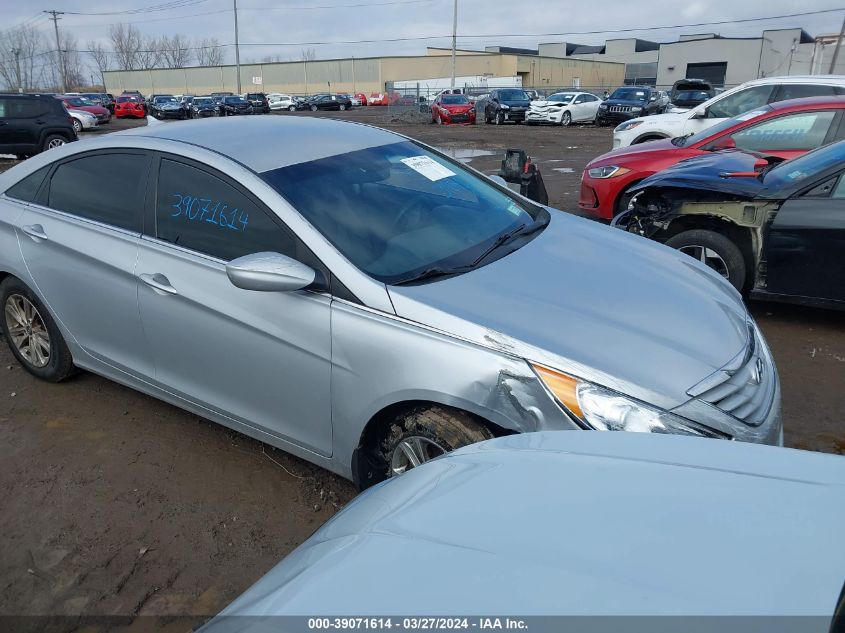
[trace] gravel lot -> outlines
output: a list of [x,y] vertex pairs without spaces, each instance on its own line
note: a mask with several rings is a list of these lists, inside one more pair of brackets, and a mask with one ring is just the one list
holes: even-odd
[[[351,484],[309,464],[185,412],[93,375],[84,374],[58,386],[37,381],[20,368],[4,344],[0,350],[0,487],[3,491],[0,521],[0,615],[146,615],[212,615],[251,584],[355,495]],[[782,379],[787,445],[845,454],[845,432],[840,413],[845,407],[845,313],[754,302],[751,307],[774,352]],[[346,113],[344,117],[371,122],[471,158],[470,165],[488,174],[496,171],[505,148],[525,148],[541,167],[553,205],[563,209],[575,208],[581,169],[588,160],[609,148],[611,131],[588,126],[565,129],[510,126],[443,127],[394,119],[380,107]],[[145,124],[132,121],[113,121],[98,133]],[[0,159],[0,172],[16,162]]]

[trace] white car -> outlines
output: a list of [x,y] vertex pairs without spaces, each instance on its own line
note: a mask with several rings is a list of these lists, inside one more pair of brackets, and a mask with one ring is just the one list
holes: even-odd
[[90,130],[98,127],[98,119],[92,114],[83,110],[73,109],[68,109],[68,112],[73,119],[72,123],[74,129],[77,134],[84,130]]
[[267,95],[270,110],[285,110],[296,111],[296,100],[291,95],[279,93],[272,93]]
[[534,123],[551,123],[566,126],[574,122],[594,122],[597,114],[601,99],[590,93],[574,92],[560,92],[551,95],[543,100],[535,100],[531,102],[530,107],[526,115],[525,122],[529,124]]
[[362,102],[360,98],[354,95],[350,95],[350,100],[353,107],[358,107],[362,105]]
[[613,135],[613,147],[618,148],[653,140],[682,136],[698,132],[726,119],[734,117],[768,103],[804,97],[845,95],[845,76],[825,75],[804,76],[772,77],[750,81],[722,93],[686,112],[662,114],[636,118],[623,122],[615,128]]

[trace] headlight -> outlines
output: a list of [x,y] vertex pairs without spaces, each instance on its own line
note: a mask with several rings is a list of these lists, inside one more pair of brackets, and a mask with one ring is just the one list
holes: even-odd
[[509,106],[505,104],[500,104],[499,108],[505,110],[509,109]]
[[643,108],[641,107],[635,107],[637,106],[631,108],[632,113],[633,112],[641,112]]
[[622,123],[614,129],[614,132],[620,132],[629,130],[633,129],[637,127],[643,123],[643,121],[631,120],[633,121],[627,121]]
[[586,428],[595,430],[641,432],[690,435],[702,437],[727,438],[723,434],[670,413],[656,408],[614,391],[570,376],[543,366],[532,364],[534,370],[561,406],[573,416]]
[[607,109],[608,106],[605,104],[600,104],[599,107],[599,109],[603,109],[601,110]]
[[590,169],[587,170],[588,175],[593,178],[600,179],[604,179],[611,178],[625,174],[631,171],[630,169],[613,165],[604,166]]
[[471,114],[474,114],[476,111],[474,107],[472,109],[471,107],[469,111],[467,111]]

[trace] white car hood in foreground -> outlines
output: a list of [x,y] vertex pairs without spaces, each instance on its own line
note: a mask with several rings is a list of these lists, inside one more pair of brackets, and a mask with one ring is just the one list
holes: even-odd
[[[791,630],[826,631],[845,580],[845,457],[796,450],[679,436],[561,431],[515,435],[467,447],[362,494],[224,611],[222,615],[588,615],[813,616]],[[233,618],[242,622],[234,627],[212,623],[207,632],[249,630],[259,619]],[[687,622],[675,630],[699,630]]]

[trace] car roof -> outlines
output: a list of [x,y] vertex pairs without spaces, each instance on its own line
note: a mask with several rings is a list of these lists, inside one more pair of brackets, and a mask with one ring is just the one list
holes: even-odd
[[845,75],[792,75],[790,76],[782,76],[761,78],[744,82],[741,86],[771,84],[818,84],[845,85]]
[[[845,506],[840,502],[845,484],[845,460],[841,456],[752,444],[678,436],[616,432],[556,431],[513,435],[469,446],[427,463],[362,494],[221,614],[269,616],[285,613],[353,614],[409,614],[431,606],[440,613],[499,613],[591,615],[832,615],[845,577],[845,549],[840,545]],[[414,570],[402,582],[360,583],[360,579],[384,576],[384,569]]]
[[784,110],[817,109],[821,109],[825,107],[845,108],[845,95],[841,96],[833,96],[809,97],[779,101],[767,104],[771,106],[773,111],[778,112]]
[[[331,156],[403,141],[404,137],[381,129],[354,122],[306,117],[225,117],[147,126],[107,135],[114,138],[122,135],[162,139],[193,145],[230,157],[256,172],[262,172]],[[279,147],[297,148],[296,152],[261,152],[255,150],[268,142],[277,142]]]

